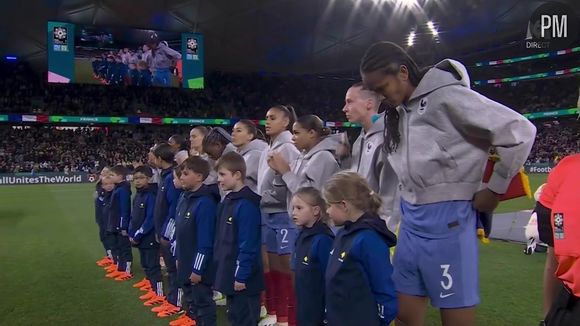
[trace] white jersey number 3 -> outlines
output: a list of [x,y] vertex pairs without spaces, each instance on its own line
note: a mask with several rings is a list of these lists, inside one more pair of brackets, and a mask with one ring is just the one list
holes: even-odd
[[445,265],[440,265],[441,269],[443,270],[442,275],[446,280],[442,280],[440,283],[443,289],[446,290],[446,291],[451,289],[453,285],[453,279],[451,275],[449,273],[450,265],[448,264],[443,264]]

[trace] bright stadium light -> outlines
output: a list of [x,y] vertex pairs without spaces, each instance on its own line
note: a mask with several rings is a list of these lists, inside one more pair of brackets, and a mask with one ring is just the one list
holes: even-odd
[[414,45],[415,36],[415,32],[413,31],[412,30],[409,34],[407,41],[407,46],[410,47]]
[[434,37],[437,37],[438,35],[438,31],[435,26],[433,22],[431,21],[430,21],[426,23],[431,33]]
[[417,0],[395,0],[395,2],[399,2],[405,7],[412,7],[416,5],[417,5]]

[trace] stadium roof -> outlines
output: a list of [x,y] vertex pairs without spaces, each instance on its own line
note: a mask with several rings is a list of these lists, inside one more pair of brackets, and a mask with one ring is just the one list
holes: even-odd
[[[412,29],[418,35],[413,48],[426,63],[450,54],[455,56],[524,39],[529,18],[534,9],[546,1],[524,0],[205,0],[18,0],[1,2],[2,17],[0,24],[0,47],[2,55],[14,55],[31,62],[40,69],[46,71],[46,22],[51,20],[107,26],[122,26],[175,31],[196,31],[206,35],[206,66],[210,69],[230,71],[310,72],[356,71],[361,55],[370,43],[380,40],[391,40],[403,45]],[[426,26],[431,19],[439,30],[440,43],[436,44]],[[405,7],[405,3],[419,2],[420,7]],[[578,5],[576,0],[562,0],[561,2]]]

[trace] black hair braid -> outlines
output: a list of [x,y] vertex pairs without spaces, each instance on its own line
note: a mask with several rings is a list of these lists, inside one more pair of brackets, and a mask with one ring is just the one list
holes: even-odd
[[[387,154],[391,154],[396,151],[400,142],[401,138],[399,127],[399,114],[395,107],[389,106],[385,108],[383,118],[385,128],[383,132],[384,139],[383,148]],[[381,103],[381,107],[385,104]]]

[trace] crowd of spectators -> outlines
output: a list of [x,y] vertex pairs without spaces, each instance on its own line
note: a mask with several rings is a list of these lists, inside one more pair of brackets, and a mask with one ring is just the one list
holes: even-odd
[[[311,76],[266,76],[258,74],[209,73],[204,90],[191,90],[172,88],[113,87],[75,84],[49,84],[43,81],[24,63],[0,63],[0,113],[29,113],[44,114],[104,116],[128,116],[132,115],[207,118],[239,118],[262,119],[268,106],[275,103],[293,104],[299,114],[315,113],[327,121],[345,121],[342,111],[344,92],[353,81],[345,78],[334,79]],[[186,134],[189,127],[179,128],[171,126],[148,128],[137,126],[92,127],[18,126],[0,125],[0,173],[39,171],[94,171],[107,164],[142,162],[150,146],[157,141],[166,139],[175,132]],[[552,109],[576,107],[579,81],[576,76],[480,87],[476,89],[487,96],[523,113],[543,111]],[[580,148],[579,125],[576,120],[567,118],[556,121],[536,121],[538,128],[538,136],[529,159],[530,163],[551,162],[569,153],[578,152]]]
[[162,140],[166,140],[174,133],[187,133],[186,129],[172,127],[148,128],[132,126],[98,127],[79,127],[33,126],[19,127],[0,125],[0,173],[37,172],[74,172],[78,171],[93,172],[106,165],[115,164],[131,165],[145,162],[147,153],[153,144]]

